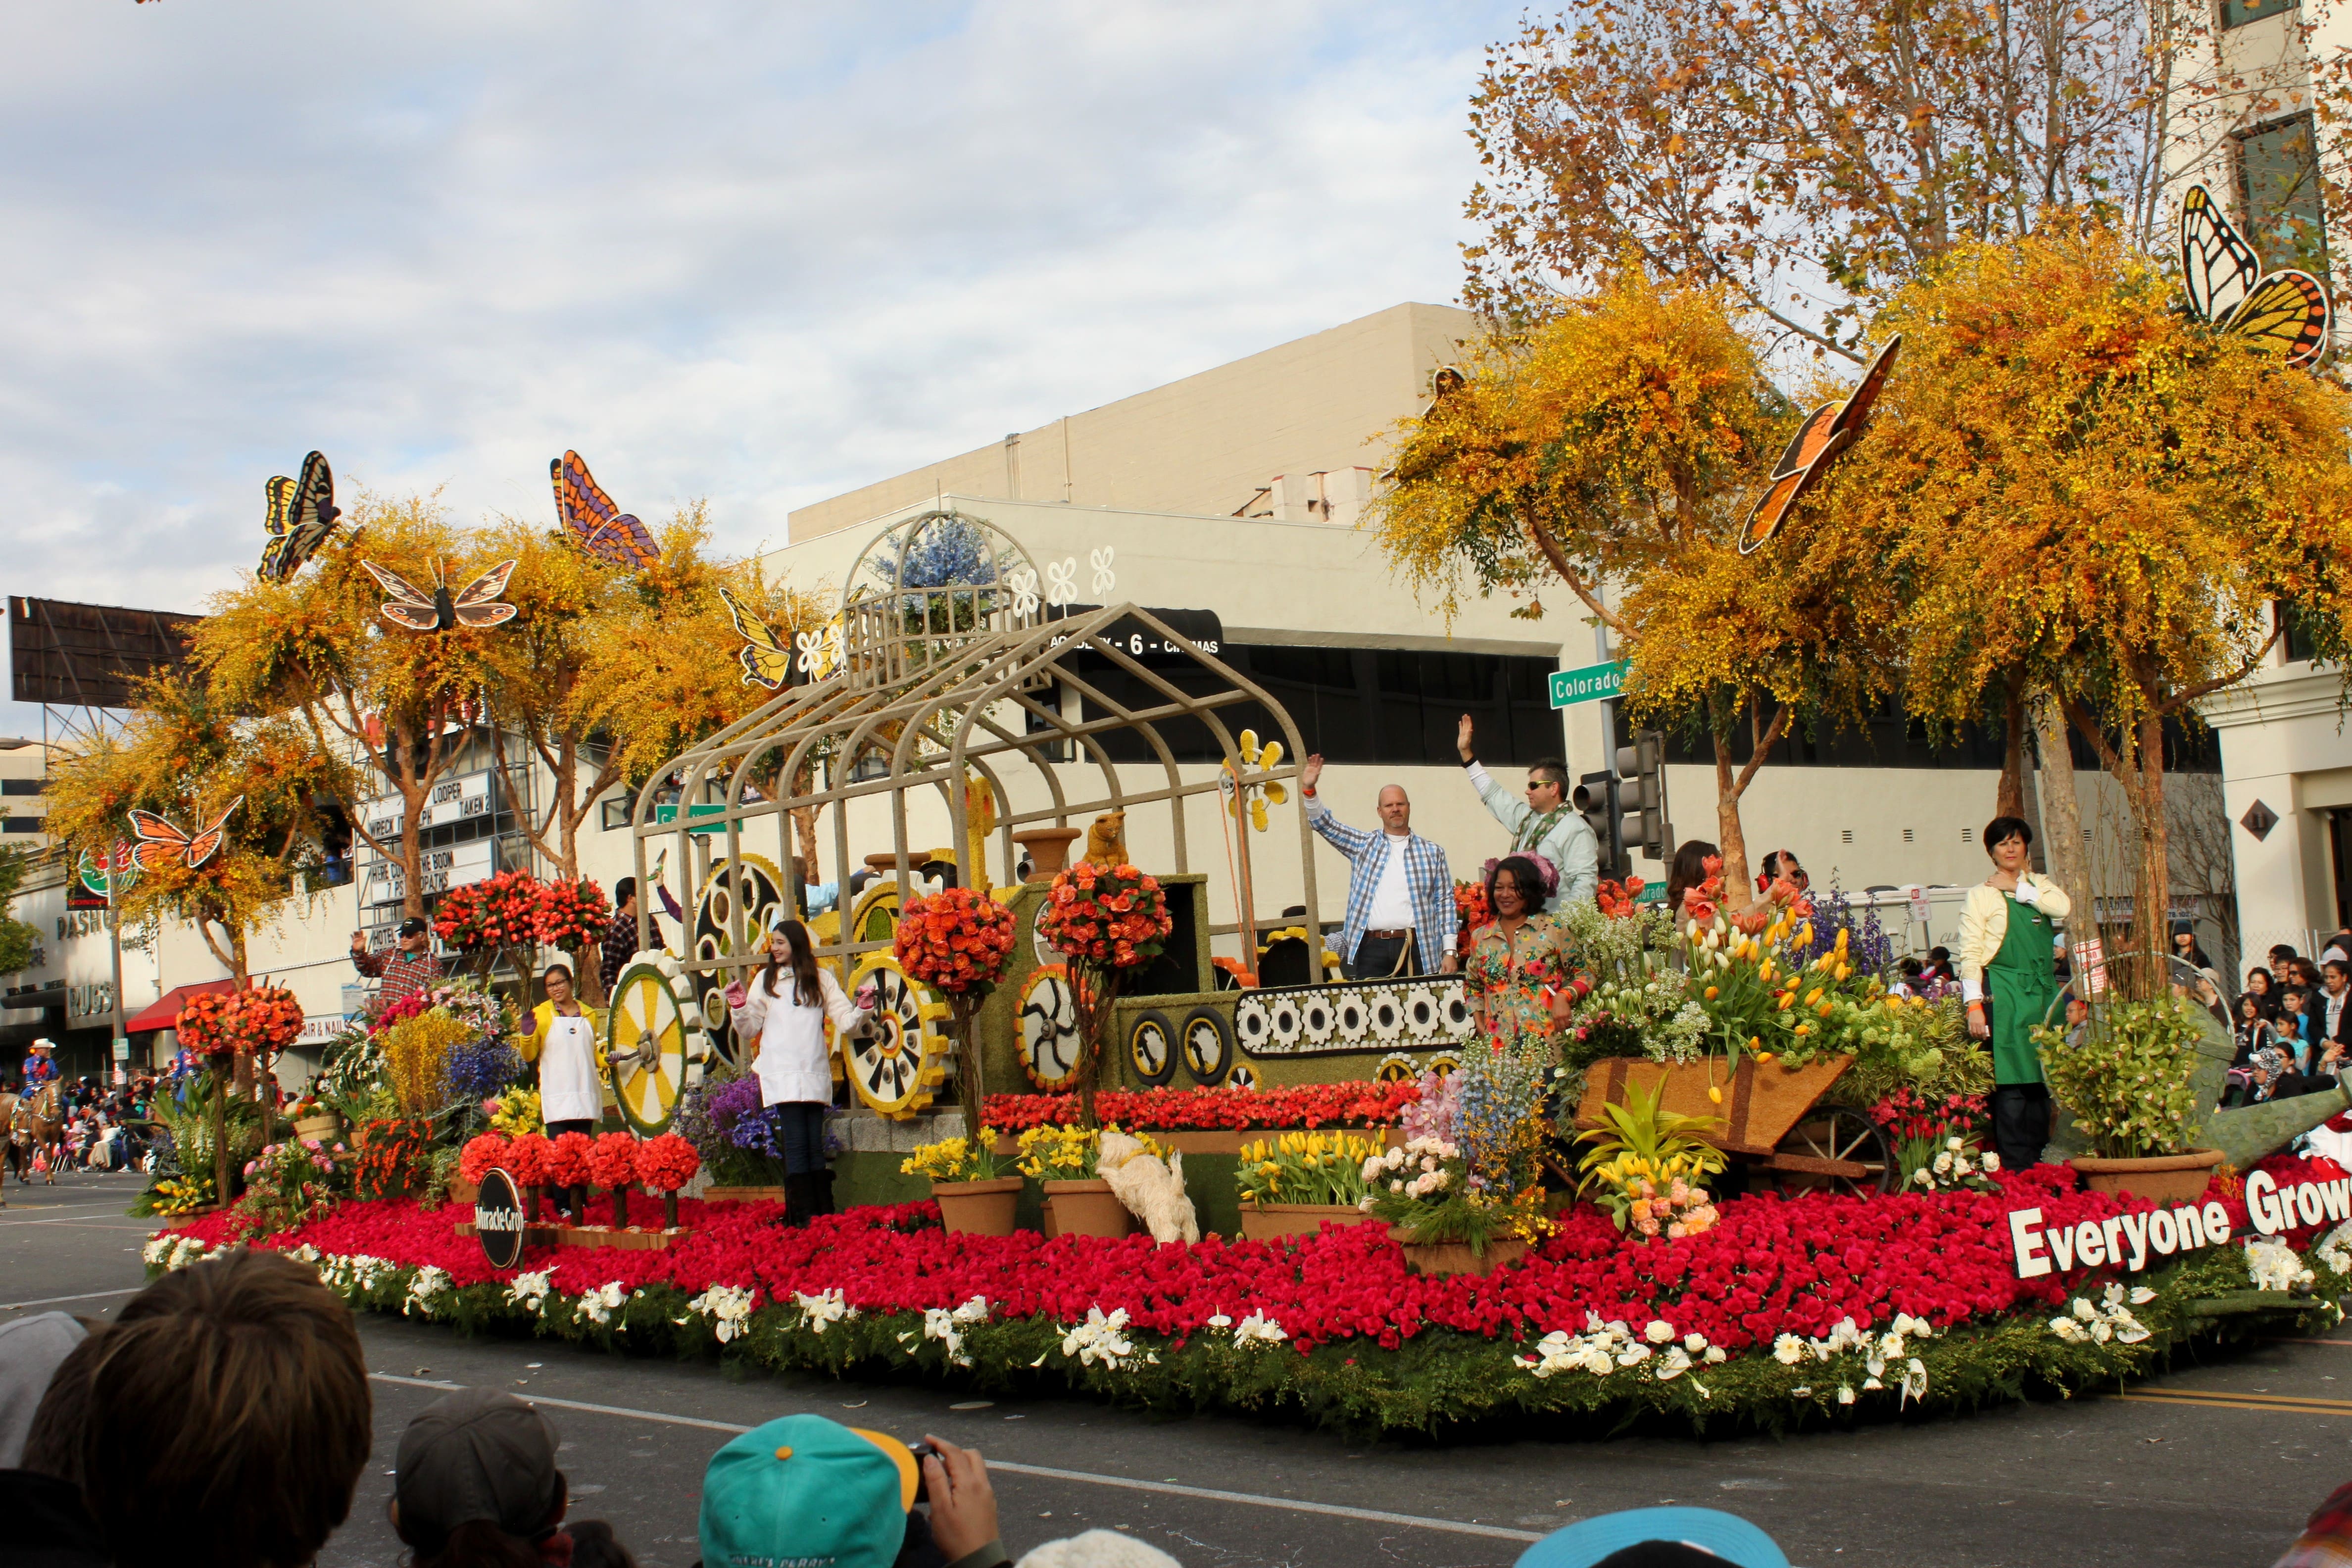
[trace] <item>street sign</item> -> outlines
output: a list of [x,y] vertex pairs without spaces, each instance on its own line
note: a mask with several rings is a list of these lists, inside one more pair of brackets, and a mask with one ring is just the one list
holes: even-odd
[[1556,710],[1592,701],[1615,698],[1620,692],[1629,666],[1625,660],[1615,660],[1574,669],[1551,672],[1549,678],[1549,705]]

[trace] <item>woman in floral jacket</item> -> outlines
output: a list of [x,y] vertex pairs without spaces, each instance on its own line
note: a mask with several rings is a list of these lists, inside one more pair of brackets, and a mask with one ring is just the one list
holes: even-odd
[[1499,1049],[1538,1045],[1548,1050],[1556,1023],[1566,1016],[1572,1004],[1570,988],[1578,970],[1566,931],[1542,911],[1543,884],[1539,869],[1523,856],[1499,859],[1489,872],[1486,889],[1494,919],[1473,932],[1465,968],[1469,1001],[1491,1045]]

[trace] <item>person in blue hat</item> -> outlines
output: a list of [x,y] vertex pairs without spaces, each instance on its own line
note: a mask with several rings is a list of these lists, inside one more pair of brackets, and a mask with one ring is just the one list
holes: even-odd
[[[698,1522],[702,1568],[772,1568],[782,1562],[812,1568],[892,1568],[903,1553],[954,1568],[1005,1568],[1011,1560],[1000,1542],[994,1498],[980,1454],[927,1436],[929,1452],[919,1461],[908,1446],[884,1433],[849,1427],[812,1414],[775,1419],[731,1440],[714,1455],[706,1470]],[[929,1515],[916,1511],[919,1499],[928,1499]]]
[[1769,1535],[1748,1521],[1721,1510],[1686,1507],[1660,1507],[1620,1511],[1580,1521],[1542,1538],[1517,1559],[1516,1568],[1790,1568],[1789,1560]]

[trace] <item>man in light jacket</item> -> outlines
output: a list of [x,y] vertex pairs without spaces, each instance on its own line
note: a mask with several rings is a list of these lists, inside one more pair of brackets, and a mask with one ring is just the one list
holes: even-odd
[[1549,862],[1559,879],[1557,888],[1543,908],[1553,913],[1570,901],[1593,899],[1598,887],[1599,850],[1595,831],[1569,801],[1566,763],[1555,758],[1540,759],[1528,769],[1524,802],[1517,799],[1481,765],[1473,750],[1474,722],[1466,713],[1459,718],[1456,747],[1475,789],[1492,816],[1513,836],[1507,854],[1534,854]]

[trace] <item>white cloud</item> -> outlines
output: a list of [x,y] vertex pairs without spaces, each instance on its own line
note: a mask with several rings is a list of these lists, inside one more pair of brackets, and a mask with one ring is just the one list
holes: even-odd
[[1451,300],[1459,286],[1460,203],[1476,172],[1463,112],[1486,43],[1511,26],[1509,9],[1328,3],[1027,4],[844,8],[488,0],[340,5],[159,2],[14,8],[0,23],[0,188],[12,232],[0,261],[0,493],[7,496],[11,591],[187,610],[248,566],[258,546],[261,482],[320,446],[344,481],[388,490],[443,487],[457,511],[551,516],[546,460],[576,446],[623,504],[646,514],[706,494],[732,548],[782,541],[789,508],[1408,299]]

